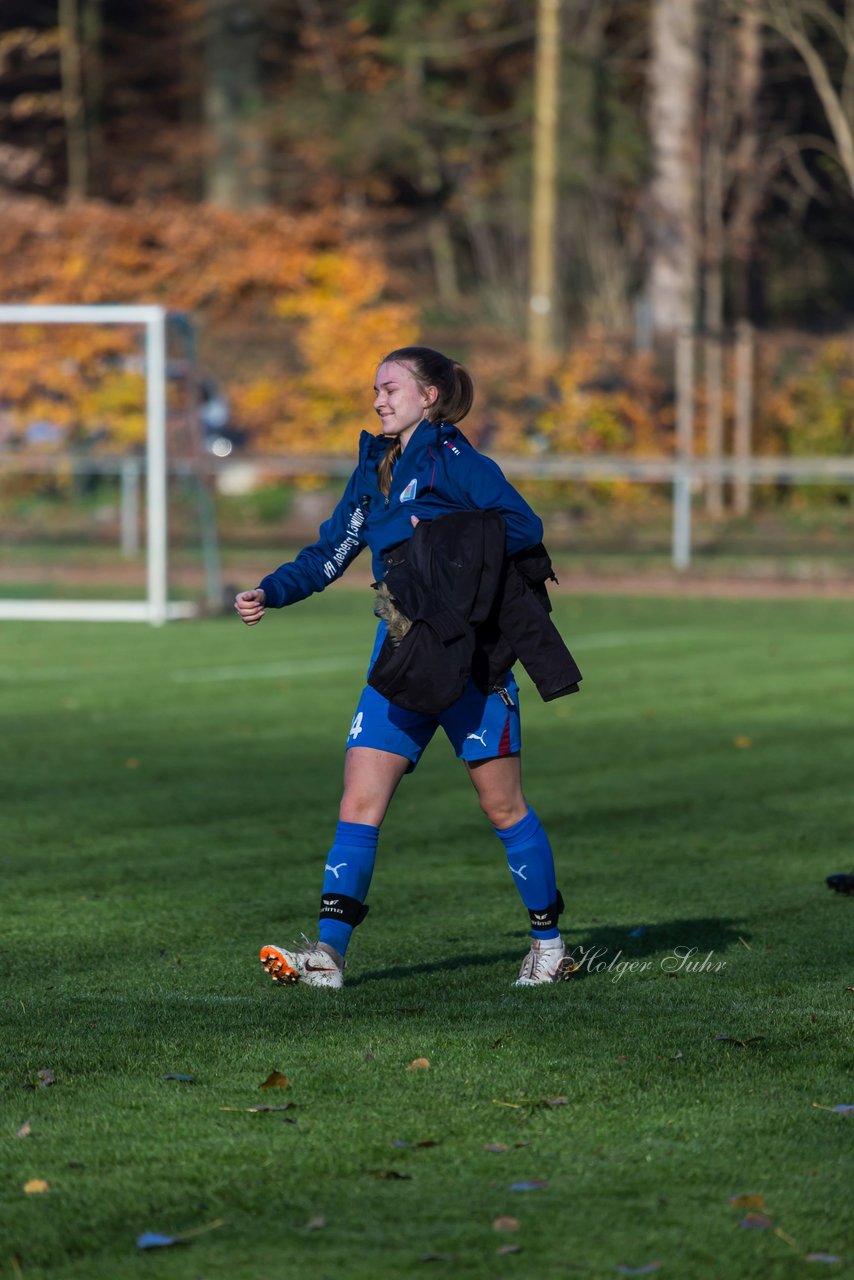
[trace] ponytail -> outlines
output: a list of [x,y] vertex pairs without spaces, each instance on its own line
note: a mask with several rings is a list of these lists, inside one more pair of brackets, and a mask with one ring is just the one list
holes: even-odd
[[379,489],[383,496],[387,498],[390,492],[393,469],[402,452],[402,448],[400,438],[396,436],[391,438],[385,454],[378,464],[377,473]]
[[[434,386],[438,395],[425,413],[430,422],[446,422],[454,424],[462,420],[470,410],[474,396],[474,388],[471,376],[461,364],[430,348],[414,346],[397,349],[385,356],[379,363],[394,362],[403,364],[412,374],[422,391]],[[387,498],[390,491],[393,469],[402,451],[399,437],[393,437],[378,465],[377,473],[380,492]]]
[[445,421],[454,424],[462,420],[471,408],[474,396],[473,380],[463,365],[430,348],[417,346],[399,348],[386,355],[380,363],[395,362],[405,365],[412,373],[422,390],[432,387],[437,389],[437,398],[425,414],[430,422]]

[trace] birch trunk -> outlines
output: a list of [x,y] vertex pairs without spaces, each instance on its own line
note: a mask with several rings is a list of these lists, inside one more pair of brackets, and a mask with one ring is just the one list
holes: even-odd
[[697,255],[697,127],[700,68],[698,53],[698,0],[654,0],[652,12],[652,44],[650,62],[650,129],[652,156],[652,177],[649,195],[649,250],[648,291],[652,328],[661,334],[692,326],[695,320]]

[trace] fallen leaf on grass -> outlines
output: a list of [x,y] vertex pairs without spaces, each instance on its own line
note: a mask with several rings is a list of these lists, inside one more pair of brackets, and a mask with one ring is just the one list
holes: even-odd
[[839,1263],[843,1261],[841,1256],[818,1252],[805,1254],[805,1261],[810,1262],[817,1262],[830,1264],[835,1263]]
[[615,1269],[620,1274],[629,1276],[649,1274],[661,1269],[662,1262],[655,1260],[636,1268],[630,1267],[622,1264],[618,1264]]
[[749,749],[754,744],[751,738],[744,735],[737,735],[733,740],[733,745],[739,749]]
[[195,1079],[192,1075],[183,1073],[167,1073],[162,1076],[162,1079],[175,1081],[185,1083],[195,1083]]
[[494,1219],[492,1226],[493,1230],[498,1232],[509,1231],[517,1231],[519,1228],[519,1220],[513,1217],[505,1215],[500,1215]]
[[741,1229],[764,1230],[772,1228],[773,1224],[771,1218],[764,1214],[760,1213],[749,1213],[738,1224]]
[[781,1239],[796,1252],[801,1253],[802,1251],[801,1247],[796,1240],[795,1240],[780,1227],[774,1227],[774,1235]]
[[502,1143],[489,1143],[484,1145],[483,1149],[494,1154],[503,1154],[509,1149],[507,1145]]
[[522,1253],[522,1245],[507,1243],[498,1247],[497,1252],[498,1255],[507,1255]]
[[30,1136],[32,1131],[31,1128],[31,1120],[26,1120],[19,1129],[15,1135],[19,1138],[24,1138]]
[[412,1175],[407,1173],[403,1173],[396,1170],[376,1170],[370,1172],[369,1176],[381,1180],[412,1180]]
[[441,1144],[438,1140],[427,1139],[414,1142],[410,1142],[398,1139],[393,1139],[388,1143],[392,1147],[402,1149],[415,1149],[432,1148]]
[[716,1041],[731,1043],[743,1048],[761,1041],[763,1037],[759,1036],[752,1036],[745,1039],[740,1039],[726,1034],[720,1033],[715,1036]]
[[305,1225],[303,1230],[307,1231],[323,1230],[327,1225],[325,1217],[322,1215],[313,1216]]
[[128,758],[125,763],[125,767],[129,769],[138,769],[140,762],[137,758]]
[[763,1211],[766,1207],[763,1194],[743,1194],[730,1196],[728,1202],[732,1207]]
[[35,1178],[27,1181],[23,1186],[23,1191],[27,1194],[42,1194],[50,1191],[50,1185],[46,1180]]
[[526,1192],[537,1191],[545,1188],[548,1184],[547,1179],[536,1179],[524,1180],[515,1182],[510,1186],[510,1190],[516,1192]]
[[425,1069],[429,1069],[430,1065],[430,1060],[424,1057],[419,1057],[412,1061],[407,1068],[408,1071]]
[[290,1081],[285,1075],[277,1070],[273,1070],[268,1076],[258,1087],[263,1090],[274,1088],[286,1088],[290,1087]]

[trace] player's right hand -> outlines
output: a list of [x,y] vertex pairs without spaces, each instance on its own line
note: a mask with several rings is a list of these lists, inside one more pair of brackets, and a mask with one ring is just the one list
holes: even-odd
[[235,599],[234,607],[242,620],[248,626],[255,625],[262,620],[265,612],[265,606],[266,596],[264,590],[260,588],[239,592]]

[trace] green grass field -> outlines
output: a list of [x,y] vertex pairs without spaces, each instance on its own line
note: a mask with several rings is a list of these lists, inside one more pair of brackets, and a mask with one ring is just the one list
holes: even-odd
[[[852,1051],[854,901],[828,892],[824,876],[854,867],[854,604],[558,598],[555,613],[586,675],[581,696],[544,706],[524,680],[526,791],[551,833],[567,908],[566,933],[587,960],[573,982],[536,991],[511,988],[526,945],[526,915],[472,790],[442,737],[402,786],[383,831],[369,917],[355,938],[344,992],[275,989],[257,963],[258,946],[312,930],[323,862],[336,817],[342,751],[373,631],[367,593],[338,589],[247,631],[234,618],[153,630],[127,625],[2,624],[2,1120],[0,1124],[0,1274],[33,1280],[215,1280],[390,1280],[427,1274],[482,1280],[612,1277],[655,1261],[672,1280],[850,1274],[854,1118],[827,1109],[854,1102]],[[180,1233],[222,1222],[174,1249],[137,1250],[141,1232]],[[750,1208],[728,1203],[736,1195],[763,1196],[766,1230],[739,1227]],[[669,972],[676,948],[693,948],[717,970]],[[288,1090],[258,1090],[273,1068],[290,1078]],[[292,1110],[254,1113],[249,1107],[290,1102]],[[842,1257],[839,1263],[807,1262],[810,1251]],[[518,1230],[495,1231],[498,1216],[516,1218]],[[33,1088],[41,1070],[55,1072],[56,1084]],[[22,1190],[31,1178],[50,1184],[44,1194]],[[513,1191],[514,1182],[539,1179],[539,1190]],[[620,960],[646,962],[620,977]]]

